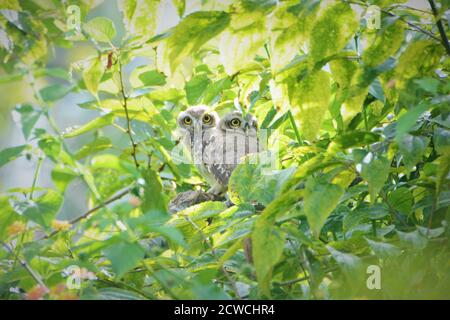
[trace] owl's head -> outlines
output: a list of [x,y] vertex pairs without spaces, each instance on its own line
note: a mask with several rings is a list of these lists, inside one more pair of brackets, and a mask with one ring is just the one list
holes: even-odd
[[235,130],[246,131],[251,130],[256,131],[258,128],[258,124],[257,119],[252,115],[248,113],[245,119],[240,111],[232,111],[227,114],[220,120],[219,124],[219,128],[223,130]]
[[206,106],[195,106],[187,109],[179,114],[177,121],[179,127],[188,131],[192,133],[194,129],[201,130],[205,130],[217,127],[219,120],[217,113],[209,110]]

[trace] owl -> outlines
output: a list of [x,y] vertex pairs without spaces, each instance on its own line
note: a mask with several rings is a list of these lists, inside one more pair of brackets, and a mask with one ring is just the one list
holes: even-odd
[[218,194],[222,193],[227,190],[228,182],[233,171],[240,162],[243,156],[261,151],[261,148],[258,137],[258,127],[256,118],[248,113],[245,118],[240,111],[232,111],[224,116],[218,123],[217,129],[207,142],[204,151],[204,164],[209,173],[214,177],[216,183],[212,187],[211,192]]
[[178,126],[184,134],[183,142],[190,154],[192,160],[199,172],[212,187],[217,183],[214,175],[210,172],[205,164],[204,157],[206,147],[211,145],[218,133],[217,127],[219,123],[219,118],[216,112],[211,111],[205,106],[194,106],[180,113],[177,119]]

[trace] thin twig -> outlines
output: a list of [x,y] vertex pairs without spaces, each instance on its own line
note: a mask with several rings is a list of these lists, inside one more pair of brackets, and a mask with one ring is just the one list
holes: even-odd
[[[127,188],[121,192],[105,201],[91,209],[87,211],[79,217],[75,218],[68,222],[72,225],[75,224],[80,221],[87,218],[89,216],[93,213],[107,205],[119,199],[128,194],[131,190],[131,188]],[[60,232],[60,230],[54,230],[54,231],[40,239],[38,240],[46,239],[51,237]]]
[[127,123],[127,127],[126,131],[129,137],[132,147],[131,155],[132,155],[136,168],[139,168],[139,164],[136,157],[136,151],[137,145],[134,140],[131,128],[131,121],[129,116],[128,107],[128,98],[125,92],[123,77],[122,64],[119,57],[119,73],[120,83],[121,87],[120,90],[123,100],[123,101],[122,105],[125,111],[126,119]]
[[[400,21],[407,24],[408,25],[412,28],[440,42],[442,41],[432,33],[426,30],[419,26],[408,21],[401,16],[395,14],[389,11],[380,8],[379,10],[383,13],[392,17],[396,17]],[[346,0],[342,0],[344,3],[353,4],[366,7],[368,7],[371,5],[368,3],[364,3]]]
[[445,30],[435,4],[433,0],[428,0],[429,3],[436,21],[437,26],[441,37],[442,43],[448,55],[450,55],[450,46]]
[[[18,260],[22,266],[42,288],[44,288],[46,292],[50,291],[43,281],[40,275],[30,267],[28,263],[20,258],[18,258]],[[9,253],[14,254],[14,251],[9,245],[2,241],[0,241],[2,245]]]
[[309,276],[305,276],[300,278],[287,281],[281,282],[273,282],[274,285],[281,286],[286,286],[290,285],[307,280],[309,279]]
[[400,8],[401,9],[411,10],[419,12],[430,15],[432,15],[432,13],[428,11],[412,7],[406,5],[398,4],[390,7],[394,9]]

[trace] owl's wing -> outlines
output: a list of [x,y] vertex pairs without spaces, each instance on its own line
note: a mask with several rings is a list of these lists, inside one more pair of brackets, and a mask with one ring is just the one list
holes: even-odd
[[212,164],[207,166],[208,170],[215,178],[221,185],[226,186],[233,171],[236,166],[237,165],[225,164]]

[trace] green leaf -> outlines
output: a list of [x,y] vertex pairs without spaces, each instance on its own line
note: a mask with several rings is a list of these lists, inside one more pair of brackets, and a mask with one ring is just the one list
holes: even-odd
[[408,134],[404,134],[398,144],[399,150],[403,157],[402,159],[404,163],[408,170],[412,170],[412,169],[422,158],[426,150],[426,148],[429,142],[428,138],[421,136],[416,136]]
[[119,278],[127,272],[137,266],[141,262],[144,257],[145,251],[139,243],[132,242],[121,241],[108,247],[103,250],[105,255],[111,262],[111,267],[117,278]]
[[116,35],[116,30],[113,21],[107,18],[101,17],[97,17],[92,19],[83,25],[85,32],[96,41],[105,42],[111,42]]
[[162,183],[159,176],[152,170],[149,169],[141,171],[143,177],[145,181],[144,194],[144,200],[142,204],[142,209],[145,214],[168,214],[167,205],[165,196],[162,193]]
[[355,147],[359,147],[369,145],[379,141],[381,137],[380,135],[372,132],[358,131],[353,131],[341,134],[336,136],[335,141],[337,143],[344,149]]
[[445,128],[437,127],[435,127],[434,131],[433,140],[436,151],[440,154],[450,154],[450,130]]
[[412,214],[412,208],[414,199],[412,194],[410,190],[406,187],[402,187],[395,190],[388,195],[388,199],[390,206],[391,206],[398,211],[406,215],[408,215]]
[[52,77],[59,78],[64,80],[69,81],[71,80],[71,76],[68,72],[67,70],[60,68],[45,68],[44,73],[45,71],[45,75]]
[[86,87],[91,94],[97,97],[98,93],[98,88],[104,72],[104,67],[102,66],[102,62],[100,57],[96,58],[91,61],[89,66],[84,70],[83,71],[82,76]]
[[427,245],[427,239],[423,236],[422,236],[418,230],[417,230],[410,232],[403,232],[396,230],[397,234],[401,242],[401,243],[410,248],[419,250],[424,249]]
[[382,63],[397,52],[403,42],[405,25],[402,21],[398,20],[392,21],[392,17],[390,17],[381,21],[383,27],[379,30],[369,31],[367,41],[369,46],[363,51],[362,59],[365,64],[369,66],[375,66]]
[[213,103],[214,99],[216,99],[224,90],[229,89],[231,85],[231,81],[229,77],[226,77],[219,80],[208,85],[208,86],[204,93],[203,104],[204,102],[207,106]]
[[23,216],[35,222],[43,227],[47,230],[49,230],[52,222],[56,217],[63,203],[63,198],[61,194],[53,190],[47,190],[46,193],[38,198],[29,201],[26,205],[26,209],[22,212]]
[[396,140],[400,142],[403,136],[403,135],[407,133],[416,123],[417,119],[419,118],[421,114],[428,110],[429,106],[427,103],[422,103],[417,106],[412,108],[406,113],[400,117],[396,124]]
[[46,87],[40,90],[40,95],[42,98],[44,102],[52,102],[60,99],[67,95],[68,93],[72,91],[73,87],[60,84],[55,84]]
[[171,1],[173,2],[177,9],[178,14],[181,18],[184,14],[186,5],[186,0],[175,0]]
[[330,214],[335,208],[339,202],[340,197],[344,194],[344,190],[341,186],[316,179],[311,178],[306,181],[306,187],[304,195],[304,210],[310,227],[314,234],[318,237],[323,226],[326,220]]
[[259,203],[264,205],[268,204],[278,196],[285,181],[289,179],[295,169],[293,168],[277,171],[265,172],[264,164],[257,162],[256,158],[265,154],[269,155],[269,153],[260,153],[257,155],[249,155],[234,169],[229,181],[229,185],[228,187],[230,199],[234,204],[249,203]]
[[18,115],[20,119],[20,125],[24,136],[27,141],[33,129],[41,114],[40,112],[34,109],[31,105],[25,104],[23,105],[18,105],[14,110]]
[[75,158],[78,160],[86,157],[87,156],[91,155],[100,151],[106,150],[112,147],[113,146],[111,141],[108,137],[100,136],[93,141],[85,145],[76,153]]
[[331,6],[327,7],[320,17],[316,21],[310,33],[310,55],[313,62],[317,62],[337,53],[345,47],[345,46],[354,35],[359,25],[354,12],[348,3],[338,3]]
[[362,178],[368,182],[370,197],[373,204],[380,190],[384,185],[389,173],[390,161],[386,157],[382,156],[377,156],[370,152],[364,157],[361,167],[361,174]]
[[372,250],[378,257],[383,259],[394,256],[398,256],[401,254],[401,250],[395,246],[391,244],[383,242],[379,242],[371,240],[366,238],[366,240]]
[[330,253],[335,260],[338,265],[344,273],[348,276],[356,275],[360,274],[361,269],[362,265],[362,262],[360,258],[354,255],[348,253],[344,253],[337,250],[330,246],[327,246],[327,248]]
[[45,155],[55,162],[59,162],[59,157],[61,153],[62,148],[61,146],[61,142],[54,137],[48,134],[43,134],[45,135],[40,136],[40,140],[38,141],[38,145],[41,150],[45,153]]
[[[301,17],[290,11],[290,2],[284,5],[280,4],[275,11],[268,19],[268,26],[270,34],[270,58],[272,74],[276,74],[281,70],[299,53],[301,45],[305,42],[306,38],[305,32],[307,27],[312,25],[316,10],[315,9],[307,10],[303,10]],[[311,5],[314,7],[318,9],[318,6]]]
[[167,225],[179,227],[187,226],[191,226],[189,222],[183,217],[187,216],[194,222],[205,221],[209,218],[216,216],[220,213],[227,209],[227,207],[224,203],[216,201],[207,201],[189,207],[177,213],[177,215],[172,217],[172,218]]
[[155,70],[145,72],[141,73],[138,77],[145,86],[161,86],[165,84],[166,82],[166,77],[161,73]]
[[291,209],[301,198],[303,190],[292,190],[281,195],[269,204],[263,211],[255,223],[252,234],[252,253],[258,282],[261,292],[268,297],[270,297],[270,281],[273,268],[281,258],[284,245],[284,235],[278,226],[274,224],[277,216]]
[[435,95],[438,93],[438,88],[440,84],[440,81],[436,79],[429,77],[424,77],[426,78],[418,79],[414,80],[414,82],[420,86],[423,89]]
[[53,169],[51,173],[51,176],[52,180],[59,192],[64,193],[67,187],[73,179],[74,179],[80,175],[78,174],[70,168],[61,164],[57,164]]
[[0,209],[1,207],[0,214],[0,240],[4,240],[8,237],[7,231],[8,227],[17,220],[21,219],[20,218],[20,217],[14,210],[10,205],[8,197],[0,197]]
[[4,149],[0,152],[0,167],[1,167],[7,163],[19,157],[22,153],[28,146],[26,145],[22,145],[20,146],[12,147]]
[[408,81],[414,77],[423,76],[430,74],[433,72],[441,57],[443,49],[442,45],[438,44],[435,44],[433,40],[427,40],[421,40],[410,43],[398,60],[398,64],[395,70],[396,82],[396,87],[400,90],[405,89]]
[[161,226],[152,226],[154,227],[149,227],[149,231],[159,233],[169,241],[182,247],[187,248],[187,244],[182,232],[179,229],[171,227]]
[[[141,96],[136,98],[132,98],[128,99],[127,107],[129,116],[132,119],[143,121],[148,121],[152,120],[152,117],[158,113],[158,111],[153,104],[151,99],[158,100],[157,91],[153,91],[147,95],[149,97]],[[116,99],[105,99],[107,100],[102,100],[100,105],[98,101],[91,101],[79,104],[83,108],[98,110],[104,112],[110,109],[110,113],[121,117],[126,118],[125,110],[120,100]],[[166,95],[162,97],[162,101],[167,100],[171,100],[169,96]],[[175,90],[178,94],[178,89],[171,88],[170,90]],[[107,114],[103,117],[107,118]]]
[[143,1],[131,0],[117,0],[117,2],[119,9],[123,14],[123,18],[126,29],[129,34],[142,37],[142,41],[149,39],[156,34],[158,19],[162,13],[158,9],[160,2],[159,0],[147,0]]
[[253,60],[258,50],[262,48],[266,39],[265,32],[266,28],[265,14],[259,11],[254,11],[250,12],[236,13],[231,16],[230,27],[226,29],[221,36],[219,42],[219,46],[220,56],[227,74],[231,76],[242,69]]
[[297,85],[292,94],[291,102],[292,112],[294,116],[300,123],[300,129],[304,136],[308,140],[314,140],[320,129],[325,115],[328,109],[328,106],[331,94],[330,87],[330,80],[327,72],[320,70],[309,75]]
[[210,82],[209,78],[205,75],[197,75],[189,80],[185,85],[186,97],[190,105],[194,105],[199,103],[206,89],[206,88]]
[[72,138],[88,132],[90,131],[99,129],[112,124],[114,122],[115,116],[112,112],[102,116],[94,119],[92,120],[80,127],[73,127],[69,130],[63,134],[64,138]]
[[283,252],[285,237],[280,228],[271,224],[266,219],[258,219],[255,224],[255,228],[259,232],[254,232],[252,238],[253,256],[257,279],[262,293],[268,297],[270,297],[270,281],[272,277],[272,273],[273,267],[277,264],[281,257]]
[[198,50],[202,45],[222,31],[228,24],[230,19],[228,14],[224,12],[214,11],[205,12],[199,11],[191,14],[186,17],[173,29],[171,34],[167,40],[165,57],[165,61],[170,64],[170,69],[173,73],[179,64],[180,65],[185,58]]

